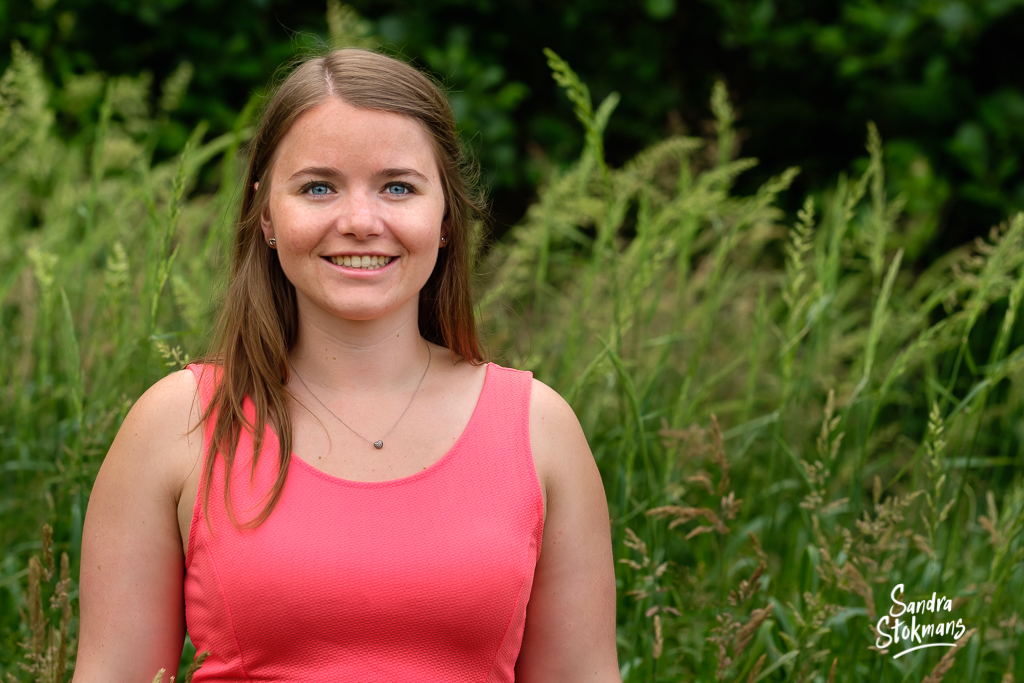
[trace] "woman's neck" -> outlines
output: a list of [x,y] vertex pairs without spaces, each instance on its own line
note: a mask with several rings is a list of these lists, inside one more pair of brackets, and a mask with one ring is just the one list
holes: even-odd
[[314,391],[320,388],[354,397],[371,398],[408,390],[420,380],[427,362],[429,348],[418,330],[418,308],[383,318],[365,321],[344,320],[331,316],[300,315],[298,340],[289,357],[294,368]]

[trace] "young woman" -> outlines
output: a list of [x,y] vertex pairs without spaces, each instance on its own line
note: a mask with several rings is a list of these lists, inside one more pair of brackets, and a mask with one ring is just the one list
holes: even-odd
[[615,637],[615,587],[607,508],[602,483],[580,425],[565,400],[529,374],[484,362],[474,329],[468,263],[469,226],[475,210],[447,99],[429,79],[403,62],[369,51],[344,49],[307,61],[293,71],[270,99],[253,141],[217,355],[159,381],[140,398],[125,420],[95,481],[85,524],[80,588],[81,632],[75,682],[149,682],[159,668],[175,671],[187,627],[196,648],[210,652],[195,681],[619,681]]

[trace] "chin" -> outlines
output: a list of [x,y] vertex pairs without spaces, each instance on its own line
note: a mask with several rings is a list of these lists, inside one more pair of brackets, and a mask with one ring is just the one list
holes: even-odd
[[392,315],[397,311],[389,309],[373,307],[342,307],[338,306],[328,310],[335,317],[343,320],[354,321],[369,321],[379,319]]
[[409,301],[404,304],[397,303],[385,297],[369,297],[365,298],[340,296],[336,299],[326,298],[315,299],[311,298],[306,300],[306,308],[300,304],[299,316],[303,316],[303,309],[315,317],[332,318],[349,321],[362,322],[403,315],[403,311],[409,311]]

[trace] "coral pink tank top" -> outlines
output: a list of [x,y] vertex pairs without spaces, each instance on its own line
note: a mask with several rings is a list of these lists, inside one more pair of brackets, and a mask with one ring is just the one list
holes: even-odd
[[[188,540],[184,594],[188,630],[197,650],[211,652],[194,681],[407,681],[416,683],[513,681],[542,534],[543,512],[541,491],[531,452],[528,427],[531,374],[488,364],[484,386],[472,417],[456,444],[435,464],[409,477],[384,482],[356,482],[329,476],[293,455],[279,503],[266,521],[254,529],[238,529],[230,523],[224,507],[224,459],[217,457],[210,486],[209,527],[198,495]],[[232,501],[237,520],[248,521],[261,509],[277,474],[279,441],[269,426],[252,480],[252,437],[243,432],[232,474]],[[214,391],[216,369],[193,364],[204,408]],[[254,419],[253,404],[246,399],[247,417]]]

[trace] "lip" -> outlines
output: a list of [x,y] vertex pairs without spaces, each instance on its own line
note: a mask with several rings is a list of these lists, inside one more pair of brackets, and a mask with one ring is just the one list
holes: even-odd
[[392,258],[397,258],[395,255],[379,252],[339,252],[337,253],[324,255],[324,258],[335,258],[343,256],[374,256]]
[[[360,268],[354,268],[336,265],[325,255],[322,259],[329,267],[349,277],[357,279],[370,279],[381,276],[388,271],[399,261],[399,257],[393,256],[388,264],[374,270],[367,270]],[[389,256],[385,254],[365,254],[368,256]],[[353,253],[346,253],[344,255],[357,256]],[[365,255],[358,254],[360,256]]]

